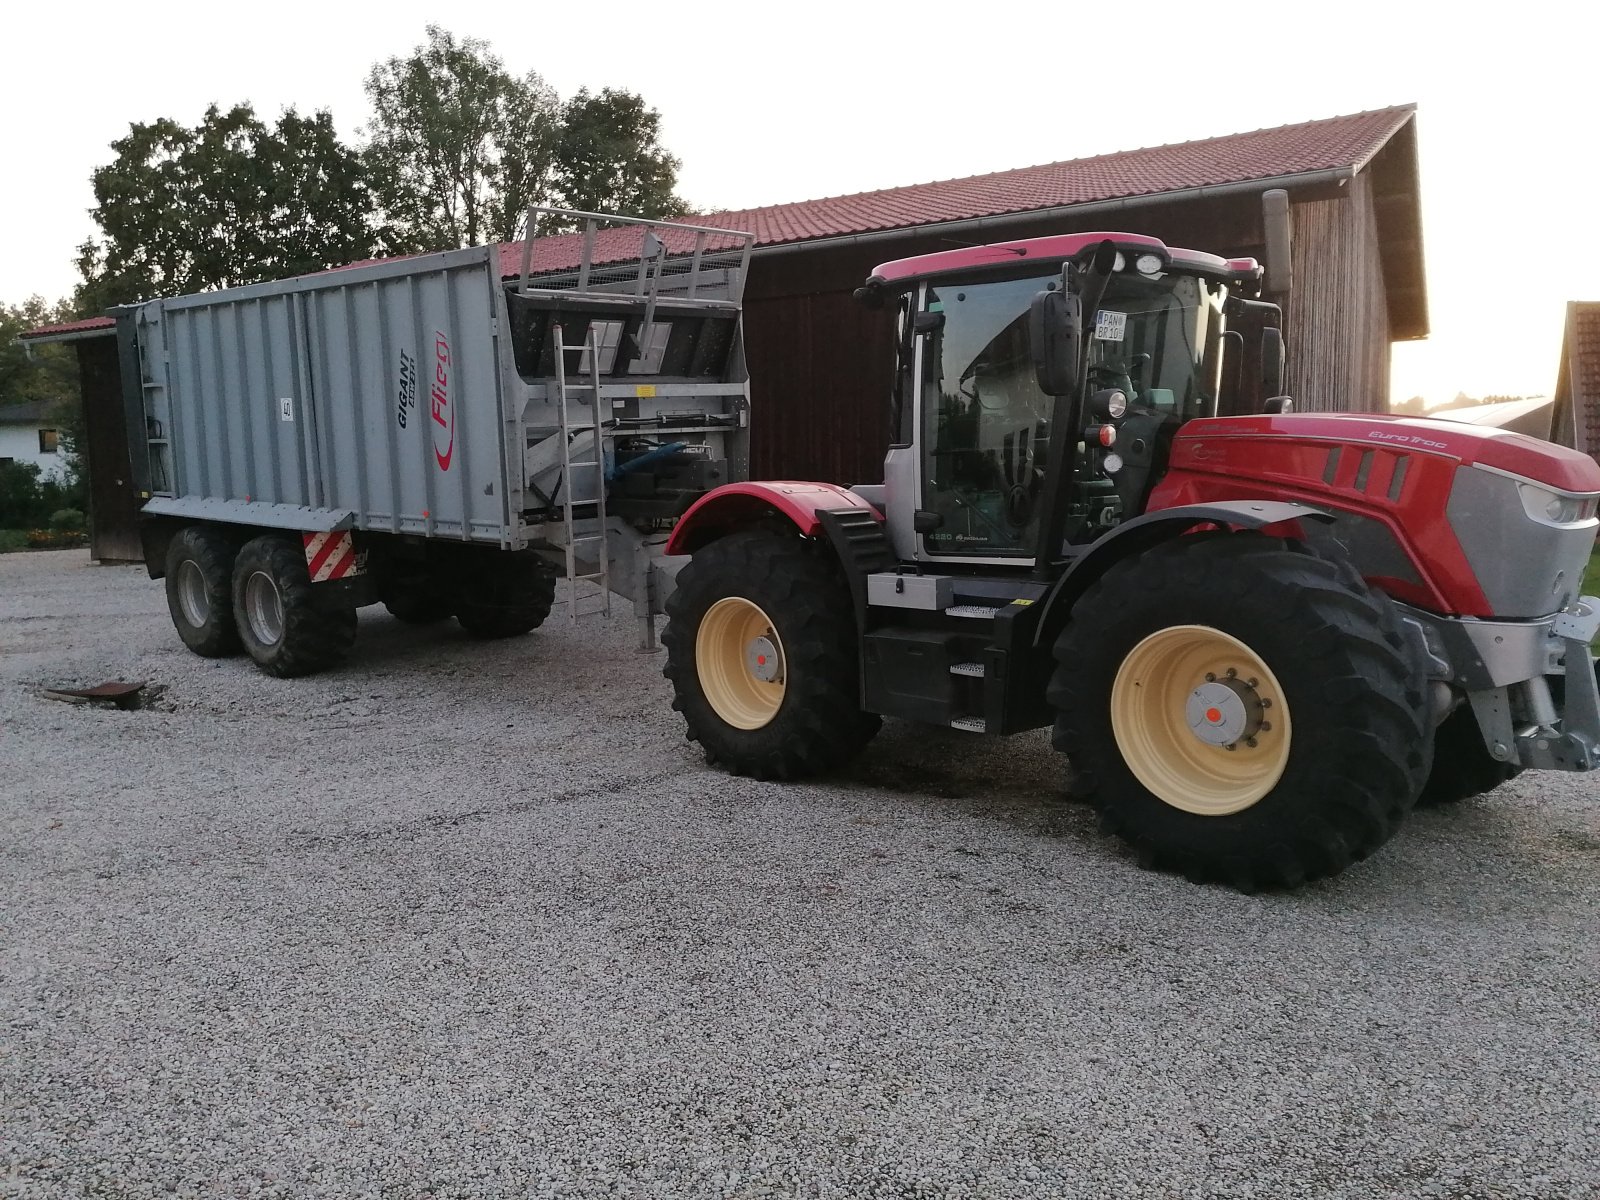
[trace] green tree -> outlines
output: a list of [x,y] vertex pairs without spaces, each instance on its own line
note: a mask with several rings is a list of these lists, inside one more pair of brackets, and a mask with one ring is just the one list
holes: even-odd
[[76,398],[77,384],[75,359],[71,347],[54,344],[29,348],[18,341],[20,334],[33,328],[72,320],[76,314],[68,302],[52,304],[35,295],[16,306],[0,304],[0,406],[39,402],[57,404],[65,398]]
[[315,271],[370,256],[375,249],[372,203],[360,155],[340,142],[326,110],[303,117],[291,107],[269,128],[247,103],[223,111],[213,105],[193,129],[167,118],[131,126],[127,136],[112,143],[115,159],[92,174],[96,205],[92,213],[102,235],[80,246],[78,309],[92,312],[134,300],[251,283]]
[[514,77],[483,40],[456,37],[437,26],[429,25],[426,40],[408,58],[392,58],[373,67],[365,85],[374,110],[365,155],[395,250],[438,250],[516,238],[526,208],[545,199],[560,110],[555,92],[535,73]]
[[668,218],[683,215],[688,207],[675,192],[680,161],[660,145],[660,114],[635,93],[606,87],[595,95],[583,88],[564,105],[560,133],[555,150],[554,187],[564,207],[593,212],[614,212],[653,218]]

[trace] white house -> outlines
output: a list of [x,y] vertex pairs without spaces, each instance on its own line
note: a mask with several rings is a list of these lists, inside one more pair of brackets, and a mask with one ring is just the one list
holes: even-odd
[[54,422],[48,419],[45,402],[0,406],[0,464],[12,461],[37,464],[41,469],[41,478],[61,479],[66,472],[68,456],[60,444],[59,431]]

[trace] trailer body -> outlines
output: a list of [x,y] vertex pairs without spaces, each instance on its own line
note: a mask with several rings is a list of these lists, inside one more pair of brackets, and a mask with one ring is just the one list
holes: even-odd
[[555,216],[582,229],[570,238],[544,239],[508,283],[497,246],[363,264],[294,279],[149,302],[117,311],[119,350],[147,566],[155,578],[165,574],[172,538],[190,523],[231,531],[236,542],[261,529],[302,535],[313,580],[331,533],[349,553],[336,579],[351,605],[384,599],[392,579],[459,575],[467,552],[539,553],[574,580],[574,613],[582,581],[603,608],[614,590],[637,602],[648,644],[666,587],[658,534],[710,488],[744,479],[748,471],[748,391],[739,322],[750,235],[673,224],[536,210],[529,223]]

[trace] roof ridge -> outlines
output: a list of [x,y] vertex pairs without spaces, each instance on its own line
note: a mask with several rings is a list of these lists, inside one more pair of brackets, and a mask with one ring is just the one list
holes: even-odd
[[[1163,150],[1204,146],[1290,130],[1298,130],[1387,114],[1410,117],[1418,110],[1415,101],[1327,117],[1168,143],[1160,143],[1074,158],[1061,159],[995,171],[933,179],[855,192],[811,197],[802,200],[701,212],[681,219],[706,220],[730,214],[751,214],[780,209],[791,209],[805,205],[869,199],[922,188],[961,183],[995,180],[1050,168],[1093,163]],[[1364,167],[1366,161],[1350,164]]]

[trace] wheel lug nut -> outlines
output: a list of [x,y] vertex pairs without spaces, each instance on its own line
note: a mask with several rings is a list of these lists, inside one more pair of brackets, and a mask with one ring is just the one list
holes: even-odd
[[1214,673],[1207,672],[1204,677],[1206,682],[1215,682],[1216,678]]
[[1227,678],[1232,679],[1237,678],[1237,671],[1233,668],[1228,668],[1225,673]]
[[1252,736],[1252,737],[1246,739],[1246,745],[1251,748],[1256,748],[1258,744],[1256,738]]
[[1232,752],[1237,749],[1237,743],[1227,743],[1224,747],[1226,751]]
[[1264,721],[1260,724],[1259,728],[1261,732],[1270,732],[1272,728],[1271,722]]
[[1248,687],[1254,689],[1259,686],[1258,679],[1251,677],[1246,682]]
[[1261,698],[1259,702],[1261,707],[1265,709],[1271,708],[1273,702],[1269,699],[1265,698]]

